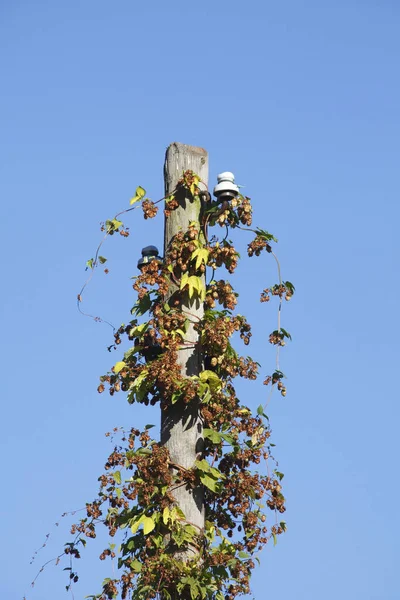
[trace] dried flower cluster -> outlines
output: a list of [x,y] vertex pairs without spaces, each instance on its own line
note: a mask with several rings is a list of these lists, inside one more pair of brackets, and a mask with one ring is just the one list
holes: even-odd
[[[238,265],[238,254],[231,241],[206,238],[208,225],[229,224],[232,228],[251,225],[252,211],[250,199],[241,196],[222,206],[211,205],[202,223],[191,223],[187,231],[178,233],[173,239],[162,264],[155,260],[145,266],[132,284],[138,299],[131,312],[134,318],[115,333],[113,347],[117,347],[124,337],[134,344],[102,379],[97,391],[126,392],[129,403],[160,404],[162,411],[172,404],[199,401],[203,424],[204,450],[190,470],[172,463],[168,450],[150,437],[149,426],[142,432],[134,428],[124,434],[106,461],[104,473],[100,477],[100,490],[95,500],[86,506],[86,516],[71,529],[77,540],[67,546],[68,553],[80,558],[78,548],[85,538],[94,538],[99,525],[105,525],[112,539],[120,529],[126,531],[119,554],[113,544],[103,550],[99,559],[118,558],[118,572],[116,578],[104,580],[102,590],[95,598],[102,600],[119,597],[146,600],[153,598],[175,599],[231,600],[250,591],[249,578],[255,565],[254,556],[271,539],[285,531],[285,523],[279,519],[285,508],[281,485],[282,473],[265,467],[258,473],[253,468],[271,461],[270,430],[263,406],[259,407],[255,416],[237,397],[234,385],[236,376],[251,380],[257,379],[259,366],[250,356],[239,356],[232,342],[233,336],[240,337],[246,347],[251,342],[251,328],[245,317],[234,313],[238,296],[230,282],[223,279],[203,282],[207,267],[213,272],[222,267],[232,274]],[[195,295],[205,304],[204,318],[193,321],[203,361],[203,370],[198,376],[184,377],[177,360],[179,351],[187,342],[185,337],[191,316],[181,308],[184,294]],[[188,522],[174,499],[174,488],[184,485],[190,489],[203,485],[206,516],[205,530],[199,530]],[[259,255],[263,249],[270,253],[273,236],[256,229],[256,237],[248,246],[249,255]],[[265,302],[272,296],[289,299],[295,290],[290,282],[282,282],[262,292],[261,300]],[[179,183],[194,196],[199,193],[199,177],[188,170]],[[283,373],[276,371],[263,382],[275,386],[284,396]],[[290,335],[281,328],[270,334],[270,343],[282,346]],[[146,198],[142,203],[145,219],[154,216],[157,208]],[[178,205],[175,195],[166,199],[166,212],[174,210]],[[266,507],[276,516],[271,525],[267,524]],[[195,549],[192,557],[183,561],[181,552]]]

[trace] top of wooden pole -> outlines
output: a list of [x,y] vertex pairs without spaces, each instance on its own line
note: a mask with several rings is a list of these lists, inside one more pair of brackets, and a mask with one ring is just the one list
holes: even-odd
[[168,147],[166,152],[164,172],[165,176],[166,194],[171,192],[176,187],[177,181],[181,178],[183,171],[190,170],[201,176],[202,181],[207,182],[208,178],[208,153],[204,148],[187,145],[173,141]]

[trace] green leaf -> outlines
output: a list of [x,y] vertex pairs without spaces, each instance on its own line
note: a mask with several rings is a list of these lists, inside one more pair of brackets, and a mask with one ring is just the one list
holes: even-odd
[[182,290],[186,285],[188,281],[189,277],[189,275],[187,271],[183,274],[183,275],[181,279],[180,286],[180,290]]
[[113,477],[115,481],[117,484],[121,484],[121,475],[120,471],[117,471],[113,473]]
[[211,467],[205,458],[201,460],[196,460],[195,463],[196,468],[201,471],[208,473],[211,471]]
[[273,541],[273,545],[276,546],[277,544],[277,537],[275,533],[272,533]]
[[207,264],[209,253],[207,249],[205,248],[198,248],[192,253],[191,260],[197,259],[196,260],[196,270],[198,270],[202,263]]
[[181,520],[184,519],[185,519],[185,515],[183,511],[177,506],[173,508],[171,515],[172,517],[172,514],[177,515]]
[[123,222],[119,220],[115,219],[111,220],[112,227],[116,230],[123,225]]
[[235,443],[235,439],[234,436],[229,434],[223,433],[220,434],[223,440],[232,445],[236,444]]
[[260,229],[261,228],[256,228],[256,230],[255,231],[258,236],[267,241],[271,241],[278,242],[278,240],[271,234],[268,231]]
[[178,392],[174,392],[171,397],[171,403],[174,404],[182,397],[182,392],[180,391],[176,391]]
[[145,430],[148,430],[156,426],[153,424],[146,424],[145,426]]
[[286,330],[281,327],[280,329],[280,333],[282,333],[284,337],[285,337],[291,340],[292,338],[292,337]]
[[247,559],[250,558],[250,555],[247,553],[243,551],[239,551],[238,553],[238,557],[243,559]]
[[263,417],[269,421],[269,417],[264,412],[264,407],[262,405],[259,405],[258,409],[257,407],[257,413],[258,415]]
[[133,534],[135,534],[140,526],[142,522],[142,518],[144,517],[140,517],[139,519],[136,519],[132,521],[131,522],[130,528]]
[[155,522],[153,518],[151,517],[143,516],[142,518],[144,535],[146,535],[152,531],[155,527]]
[[146,193],[145,189],[140,186],[139,185],[136,189],[135,196],[133,196],[130,200],[130,205],[131,205],[139,201],[144,197]]
[[216,444],[221,442],[222,438],[221,434],[213,429],[205,428],[204,427],[203,432],[204,437]]
[[167,524],[170,517],[170,510],[168,506],[166,506],[163,511],[162,518],[163,518],[163,522],[165,525]]
[[203,473],[200,477],[200,481],[201,481],[203,485],[215,493],[219,492],[221,488],[221,483],[217,480],[210,476],[210,475]]
[[149,323],[147,322],[131,329],[129,333],[131,337],[139,337],[148,329],[149,325]]
[[142,564],[136,559],[135,559],[131,561],[130,560],[129,566],[131,570],[137,573],[141,572],[142,568]]
[[151,306],[151,299],[149,293],[146,293],[133,307],[131,310],[131,314],[133,314],[137,316],[141,316],[147,312]]
[[220,390],[222,386],[222,382],[216,373],[210,370],[203,370],[199,375],[199,377],[200,381],[208,383],[210,387],[211,391],[218,391]]
[[286,288],[293,294],[295,290],[295,286],[289,281],[285,281],[283,282]]
[[105,264],[103,263],[107,262],[107,258],[103,257],[104,256],[99,256],[98,259],[100,263],[101,264]]
[[196,276],[192,276],[188,278],[189,294],[189,298],[191,299],[195,291],[201,300],[204,301],[206,293],[206,291],[205,287],[201,278]]
[[119,361],[115,364],[114,369],[114,373],[117,374],[125,367],[126,367],[126,363],[123,361]]
[[93,265],[94,259],[92,258],[90,259],[86,262],[86,268],[88,268],[93,269]]

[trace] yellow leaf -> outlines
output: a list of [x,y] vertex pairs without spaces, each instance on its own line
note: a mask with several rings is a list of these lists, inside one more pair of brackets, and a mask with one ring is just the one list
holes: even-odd
[[126,368],[126,363],[124,361],[120,361],[116,363],[114,367],[114,373],[118,374],[125,366]]
[[185,272],[182,277],[181,279],[180,288],[182,290],[188,282],[189,276],[188,272]]
[[138,186],[135,193],[135,196],[131,198],[130,203],[131,205],[139,201],[145,196],[146,192],[141,186]]
[[175,507],[174,507],[171,513],[171,517],[172,521],[175,521],[178,517],[180,521],[185,519],[185,516],[182,510],[177,506]]
[[140,517],[140,518],[132,523],[130,528],[131,528],[132,533],[135,534],[137,531],[142,521],[142,518],[144,517]]
[[143,531],[145,535],[146,535],[152,531],[155,527],[155,522],[152,517],[148,517],[144,516],[143,518],[142,516],[143,527]]
[[166,506],[163,511],[163,523],[166,525],[170,517],[170,511],[168,506]]
[[207,264],[209,253],[207,249],[205,248],[197,248],[193,253],[191,257],[191,260],[197,259],[196,262],[196,270],[199,269],[199,268],[203,261],[205,265],[206,264]]

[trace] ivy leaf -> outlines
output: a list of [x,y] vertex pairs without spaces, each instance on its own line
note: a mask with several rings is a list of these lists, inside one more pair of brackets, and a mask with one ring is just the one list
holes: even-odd
[[146,193],[145,189],[140,186],[139,185],[136,189],[135,194],[130,200],[130,205],[132,205],[137,202],[141,200],[145,195]]
[[115,364],[114,369],[114,373],[117,374],[125,367],[126,367],[126,363],[123,361],[119,361]]

